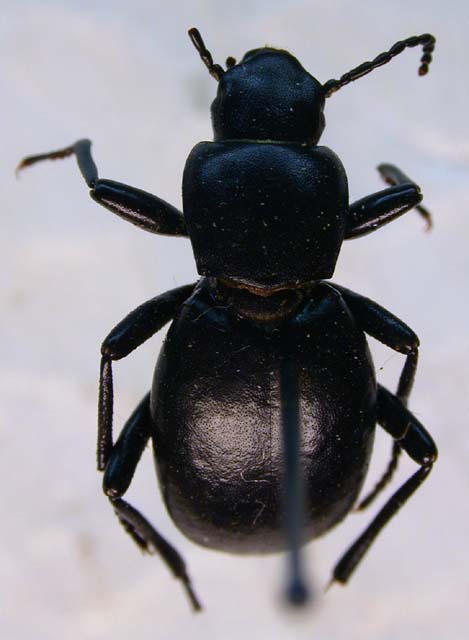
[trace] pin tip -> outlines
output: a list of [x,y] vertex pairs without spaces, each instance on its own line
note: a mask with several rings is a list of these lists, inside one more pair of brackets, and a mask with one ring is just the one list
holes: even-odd
[[295,607],[301,607],[305,605],[310,599],[311,595],[308,589],[304,583],[300,580],[296,580],[289,585],[287,589],[287,597],[288,603]]

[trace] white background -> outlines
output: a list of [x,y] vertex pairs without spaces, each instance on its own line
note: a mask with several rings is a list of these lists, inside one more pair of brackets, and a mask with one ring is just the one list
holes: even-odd
[[[169,3],[147,0],[97,2],[2,0],[0,15],[2,142],[0,173],[2,183],[1,422],[0,636],[6,639],[67,640],[204,638],[229,640],[241,637],[379,639],[465,639],[469,620],[468,497],[469,479],[467,300],[469,175],[467,30],[469,14],[467,1],[336,2],[272,0],[234,3],[223,0]],[[417,77],[420,50],[412,50],[333,96],[326,104],[327,127],[321,142],[338,152],[348,172],[352,200],[382,188],[374,166],[384,161],[397,163],[422,186],[426,204],[434,214],[434,232],[428,235],[415,211],[371,236],[345,244],[334,279],[381,303],[416,329],[422,342],[420,366],[410,406],[438,442],[441,457],[428,481],[380,537],[347,588],[335,587],[321,596],[335,561],[373,515],[351,515],[339,528],[307,548],[308,574],[318,593],[317,607],[291,617],[279,603],[285,558],[236,558],[200,549],[180,536],[165,512],[155,482],[150,451],[145,454],[128,496],[183,553],[206,612],[194,617],[179,586],[159,559],[141,556],[117,524],[101,490],[94,457],[98,356],[100,341],[127,312],[149,297],[197,278],[188,241],[148,235],[93,204],[73,160],[39,165],[14,179],[14,166],[23,155],[59,148],[85,136],[91,138],[100,174],[148,190],[180,207],[180,182],[185,159],[194,143],[211,137],[209,107],[217,89],[186,35],[187,27],[198,25],[217,63],[264,44],[287,48],[322,82],[339,75],[408,36],[431,31],[439,39],[429,76]],[[163,332],[116,367],[116,424],[122,424],[148,388]],[[379,380],[394,388],[403,358],[372,342]],[[391,442],[379,436],[367,486],[371,486],[387,464]],[[404,460],[394,486],[416,468]]]

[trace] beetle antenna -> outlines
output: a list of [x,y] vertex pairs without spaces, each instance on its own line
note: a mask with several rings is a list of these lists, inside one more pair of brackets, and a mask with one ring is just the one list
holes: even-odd
[[372,61],[365,62],[345,74],[338,80],[332,79],[327,81],[323,86],[327,98],[344,86],[356,80],[369,73],[375,69],[386,64],[406,49],[421,45],[423,49],[420,66],[417,73],[422,76],[428,72],[429,66],[432,60],[432,55],[435,45],[435,37],[430,34],[423,34],[419,36],[413,36],[396,43],[387,51],[380,54]]
[[225,72],[225,70],[219,64],[215,64],[213,61],[212,55],[206,47],[201,35],[197,28],[194,27],[188,30],[188,34],[191,40],[199,54],[203,62],[207,67],[211,75],[218,81]]
[[295,362],[285,354],[282,359],[280,373],[281,412],[282,419],[283,445],[285,462],[284,479],[285,524],[290,564],[286,596],[291,605],[302,606],[308,599],[310,594],[303,577],[300,551],[302,540],[302,528],[304,524],[304,497],[303,480],[300,459],[300,428],[298,371]]

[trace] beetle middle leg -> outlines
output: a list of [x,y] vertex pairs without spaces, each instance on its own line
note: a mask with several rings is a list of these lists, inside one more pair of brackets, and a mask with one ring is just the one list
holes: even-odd
[[191,294],[196,284],[190,284],[171,290],[144,303],[128,314],[108,335],[103,342],[101,349],[102,356],[100,374],[98,409],[98,428],[97,461],[98,470],[103,471],[105,467],[113,446],[112,428],[113,408],[113,391],[112,362],[123,358],[157,332],[174,317],[178,309]]
[[[412,389],[418,364],[418,355],[419,339],[412,329],[401,320],[375,302],[367,298],[334,283],[333,287],[339,291],[360,327],[368,334],[398,352],[406,355],[406,359],[400,375],[396,395],[406,407]],[[392,450],[391,459],[384,473],[371,492],[362,499],[355,510],[362,510],[369,506],[377,496],[389,483],[397,467],[401,449],[398,442],[394,442]]]
[[[368,507],[391,480],[397,468],[399,459],[402,449],[399,441],[397,439],[393,444],[390,460],[384,473],[371,491],[360,501],[355,510],[360,511]],[[414,350],[407,355],[405,363],[400,375],[396,396],[400,399],[404,406],[407,406],[408,398],[412,388],[417,366],[418,358],[418,348],[414,346]]]
[[346,583],[355,569],[379,533],[424,481],[428,476],[437,457],[437,448],[432,438],[423,426],[404,405],[399,398],[379,384],[377,398],[377,416],[379,424],[398,442],[403,450],[416,462],[420,465],[420,469],[413,475],[395,492],[378,513],[364,532],[347,551],[335,566],[333,573],[333,581]]
[[[391,480],[397,468],[400,455],[402,450],[398,440],[393,443],[391,458],[385,471],[374,487],[359,503],[354,510],[361,511],[368,507]],[[413,385],[418,361],[418,348],[414,346],[414,349],[407,355],[405,363],[400,375],[396,395],[405,406],[407,406],[408,399]]]
[[127,422],[114,445],[112,434],[113,395],[112,361],[123,358],[155,333],[174,317],[180,307],[191,294],[194,288],[193,284],[173,289],[142,304],[119,323],[110,333],[103,342],[100,381],[98,416],[98,470],[104,471],[103,488],[110,500],[117,516],[124,528],[143,551],[150,552],[154,550],[158,552],[175,577],[181,581],[188,595],[194,610],[200,610],[201,606],[192,588],[183,559],[179,554],[134,507],[121,498],[129,486],[141,455],[151,434],[152,424],[149,405],[150,401],[150,394],[146,395]]

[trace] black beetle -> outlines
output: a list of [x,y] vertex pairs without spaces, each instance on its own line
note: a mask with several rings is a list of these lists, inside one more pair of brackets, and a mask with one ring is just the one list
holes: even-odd
[[[266,47],[249,51],[239,63],[228,57],[226,70],[214,62],[197,29],[188,32],[209,72],[220,84],[211,110],[215,141],[198,143],[187,159],[183,181],[183,214],[156,196],[114,181],[99,179],[87,139],[61,150],[25,158],[18,167],[75,154],[94,201],[149,232],[190,238],[201,280],[155,297],[128,314],[103,341],[99,394],[98,469],[104,472],[103,486],[122,525],[143,551],[157,551],[185,588],[195,610],[200,608],[181,557],[139,512],[122,499],[150,437],[163,496],[172,519],[182,532],[202,546],[237,553],[267,553],[289,548],[291,556],[290,602],[303,603],[307,594],[299,560],[300,545],[324,533],[345,517],[355,503],[367,473],[376,422],[394,439],[391,462],[381,480],[357,508],[364,509],[390,480],[402,448],[421,468],[400,487],[335,567],[332,580],[345,583],[381,529],[427,477],[438,454],[432,438],[406,406],[416,372],[419,340],[405,323],[372,301],[326,280],[332,276],[343,240],[369,233],[415,207],[431,224],[418,186],[393,165],[380,165],[379,172],[391,186],[349,205],[346,173],[338,157],[327,147],[316,146],[325,126],[323,111],[327,96],[385,63],[409,47],[424,46],[419,75],[426,74],[436,39],[428,34],[409,38],[337,79],[321,84],[289,52]],[[172,322],[157,363],[152,386],[132,415],[114,444],[112,434],[113,389],[111,363],[128,355],[168,322]],[[377,384],[365,332],[406,356],[396,395]]]

